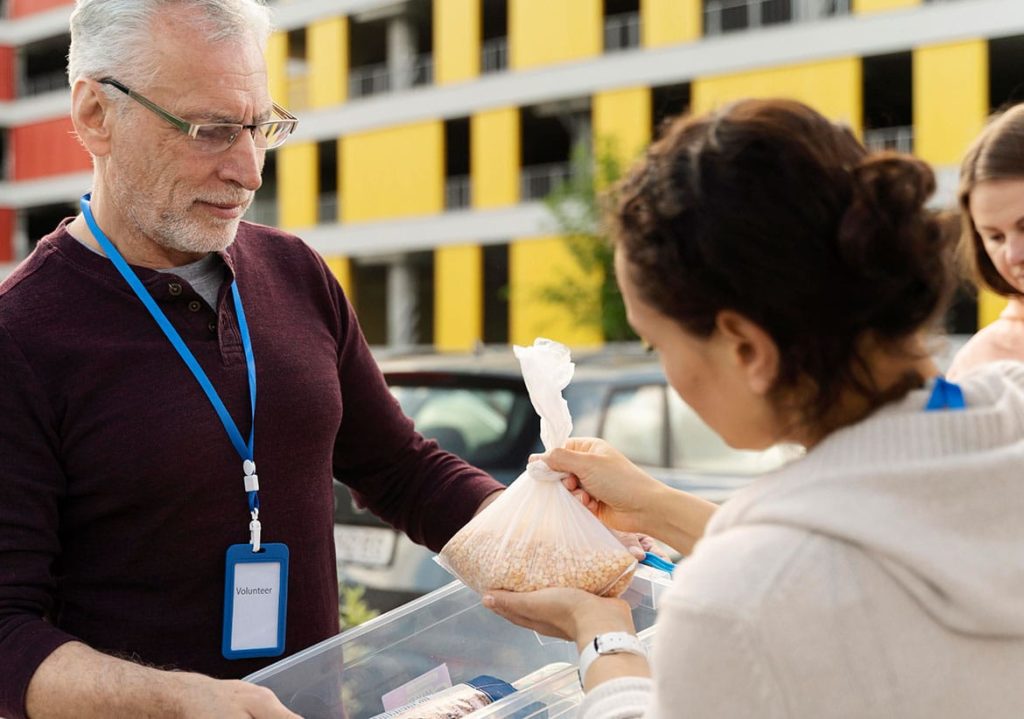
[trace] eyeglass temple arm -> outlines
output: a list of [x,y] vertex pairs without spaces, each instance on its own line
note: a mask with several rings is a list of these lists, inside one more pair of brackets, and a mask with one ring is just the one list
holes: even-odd
[[[108,77],[98,80],[100,84],[110,85],[146,107],[188,135],[194,138],[199,126],[188,122],[169,113],[162,108],[156,105],[143,96],[133,91],[125,85],[113,78]],[[292,132],[298,127],[298,119],[284,108],[276,103],[271,103],[274,110],[284,119],[293,123]],[[267,123],[257,123],[252,125],[242,125],[243,128],[248,129],[253,133],[259,125]]]
[[143,96],[136,93],[122,83],[110,77],[99,80],[99,84],[104,84],[112,86],[144,106],[191,137],[195,136],[197,126],[173,115],[150,101]]

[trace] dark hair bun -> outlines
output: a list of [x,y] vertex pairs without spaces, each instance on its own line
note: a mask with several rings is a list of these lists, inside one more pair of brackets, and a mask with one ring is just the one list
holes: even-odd
[[816,387],[816,396],[807,400],[808,418],[824,417],[846,387],[874,399],[874,389],[863,380],[862,339],[880,342],[896,350],[940,315],[953,288],[948,235],[926,203],[935,189],[935,177],[927,164],[908,155],[888,153],[869,154],[848,128],[835,124],[806,105],[787,100],[743,100],[706,115],[677,119],[650,148],[644,160],[620,186],[614,233],[634,283],[644,300],[696,336],[709,336],[722,309],[737,311],[765,328],[781,350],[777,389]]
[[838,229],[838,250],[852,280],[863,279],[866,296],[859,297],[848,306],[855,309],[851,331],[871,329],[891,338],[900,336],[916,325],[926,323],[949,284],[950,263],[945,253],[951,237],[942,231],[940,219],[924,205],[935,190],[935,175],[926,163],[908,155],[886,152],[869,155],[851,171],[852,178],[850,202],[840,221]]
[[925,203],[935,190],[935,175],[927,164],[911,156],[886,152],[867,156],[862,163],[852,170],[852,192],[850,204],[840,223],[839,238],[842,245],[855,247],[869,242],[881,233],[888,235],[894,231],[913,231],[923,218],[922,211]]

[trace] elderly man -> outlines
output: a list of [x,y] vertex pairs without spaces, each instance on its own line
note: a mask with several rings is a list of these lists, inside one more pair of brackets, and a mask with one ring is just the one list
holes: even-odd
[[257,0],[79,0],[71,20],[70,74],[74,127],[94,161],[93,185],[78,217],[60,224],[0,288],[0,716],[20,717],[293,717],[268,690],[232,680],[338,632],[337,590],[332,532],[332,477],[345,482],[371,509],[417,541],[437,549],[502,487],[494,480],[420,437],[385,387],[348,301],[320,257],[293,235],[240,221],[260,183],[265,153],[286,140],[296,120],[269,97],[263,51],[270,27],[266,10]]

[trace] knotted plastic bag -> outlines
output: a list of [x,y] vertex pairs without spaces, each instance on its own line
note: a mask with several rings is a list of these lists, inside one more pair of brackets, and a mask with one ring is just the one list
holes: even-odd
[[[577,587],[597,595],[618,596],[627,589],[638,562],[616,537],[561,484],[564,474],[553,471],[542,461],[535,461],[494,501],[445,544],[438,558],[441,565],[479,593],[491,589],[530,591],[548,587]],[[570,382],[574,369],[567,346],[539,337],[531,347],[514,347],[532,403],[541,418],[541,440],[547,451],[563,446],[572,431],[572,420],[562,391]]]

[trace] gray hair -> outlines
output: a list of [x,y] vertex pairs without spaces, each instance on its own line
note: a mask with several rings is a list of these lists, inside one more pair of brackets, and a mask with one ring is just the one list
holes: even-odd
[[148,50],[154,21],[170,7],[196,8],[204,19],[195,29],[209,42],[252,36],[264,47],[271,30],[270,12],[263,0],[76,0],[76,6],[70,18],[71,43],[68,59],[68,77],[71,84],[82,77],[98,79],[112,75],[128,83],[156,72],[155,59]]

